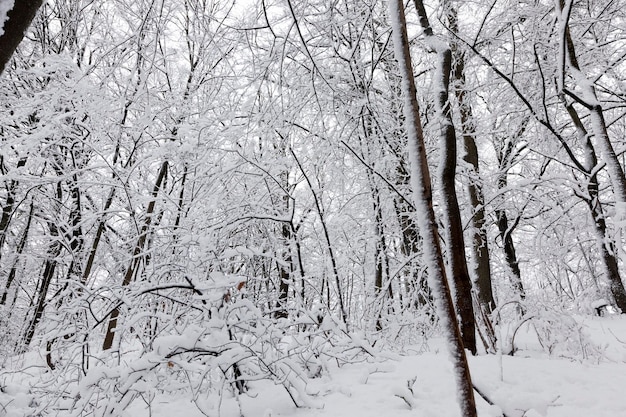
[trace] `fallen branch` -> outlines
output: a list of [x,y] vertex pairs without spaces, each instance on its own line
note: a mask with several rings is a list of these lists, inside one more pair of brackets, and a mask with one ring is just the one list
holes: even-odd
[[[501,410],[503,409],[496,404],[481,390],[473,383],[472,385],[475,392],[486,402],[491,406],[498,406]],[[502,417],[509,417],[503,410],[502,412]]]

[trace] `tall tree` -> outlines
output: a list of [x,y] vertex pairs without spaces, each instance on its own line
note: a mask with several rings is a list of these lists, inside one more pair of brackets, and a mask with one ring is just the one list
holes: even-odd
[[479,174],[479,154],[476,139],[475,122],[466,79],[466,52],[463,46],[456,38],[459,32],[458,21],[458,5],[449,0],[444,6],[449,30],[454,34],[449,41],[452,54],[451,74],[453,91],[457,101],[462,135],[465,151],[463,159],[468,164],[468,174],[467,189],[472,210],[471,222],[472,226],[470,230],[476,289],[481,308],[488,314],[495,308],[495,303],[492,286],[489,245],[487,235],[485,199]]
[[453,294],[456,308],[459,316],[460,328],[464,347],[476,354],[476,337],[471,278],[468,271],[462,222],[456,191],[457,141],[449,95],[450,81],[452,70],[452,51],[447,43],[436,36],[430,24],[423,2],[419,0],[415,0],[415,5],[425,37],[426,43],[432,51],[437,54],[437,67],[434,74],[435,98],[435,107],[440,127],[440,155],[439,179],[441,183],[443,218],[445,226],[446,244],[449,270],[454,284]]
[[446,274],[432,202],[431,181],[426,155],[422,126],[416,94],[416,89],[407,32],[403,0],[389,1],[389,16],[392,27],[395,53],[402,79],[402,92],[404,100],[405,129],[408,137],[409,154],[411,161],[411,180],[414,202],[420,213],[419,219],[420,233],[424,241],[424,255],[429,270],[428,274],[430,286],[434,292],[435,301],[442,323],[443,329],[454,366],[461,412],[464,417],[476,417],[477,415],[472,383],[462,338]]

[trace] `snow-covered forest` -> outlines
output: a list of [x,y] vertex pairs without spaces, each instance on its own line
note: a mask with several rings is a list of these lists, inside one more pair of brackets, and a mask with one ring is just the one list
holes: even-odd
[[366,417],[371,416],[493,417],[626,416],[626,294],[623,277],[626,273],[626,0],[0,0],[0,375],[0,416]]

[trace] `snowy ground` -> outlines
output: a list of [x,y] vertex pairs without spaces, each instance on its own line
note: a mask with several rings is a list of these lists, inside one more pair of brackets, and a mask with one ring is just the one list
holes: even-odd
[[[477,394],[479,417],[507,416],[514,417],[589,417],[626,417],[626,317],[611,316],[606,318],[578,317],[567,322],[577,331],[564,331],[562,322],[554,328],[556,337],[548,340],[545,333],[536,332],[529,321],[517,332],[515,356],[501,355],[481,355],[469,359],[474,385],[496,405],[490,405]],[[297,417],[366,417],[399,416],[437,417],[458,416],[452,372],[446,353],[437,340],[430,340],[426,352],[406,348],[402,354],[389,354],[390,359],[336,366],[333,362],[328,363],[325,375],[312,381],[306,388],[311,397],[310,407],[296,408],[284,388],[267,381],[251,382],[249,392],[241,396],[225,395],[219,400],[198,398],[195,404],[188,398],[159,396],[145,401],[135,401],[125,412],[128,417],[173,417],[177,416],[264,417],[292,416]],[[0,370],[0,416],[25,416],[32,412],[28,381],[9,373]]]

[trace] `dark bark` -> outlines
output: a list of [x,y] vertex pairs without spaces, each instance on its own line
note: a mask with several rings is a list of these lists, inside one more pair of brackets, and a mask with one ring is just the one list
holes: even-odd
[[375,250],[375,283],[374,281],[375,294],[380,301],[381,305],[376,322],[376,330],[382,330],[382,313],[385,303],[383,293],[385,284],[388,287],[386,293],[391,301],[393,298],[393,292],[390,280],[389,262],[387,256],[387,243],[384,233],[383,218],[379,190],[373,184],[373,179],[370,174],[370,182],[372,189],[372,195],[374,202],[375,226],[377,240]]
[[3,71],[10,60],[13,54],[24,37],[26,31],[30,25],[40,7],[43,3],[43,0],[15,0],[13,8],[7,14],[7,19],[4,23],[4,34],[0,36],[0,75]]
[[48,291],[51,283],[55,275],[57,264],[57,258],[62,250],[62,246],[58,240],[59,235],[57,226],[52,222],[48,223],[52,240],[47,253],[47,258],[44,263],[44,269],[37,292],[37,300],[33,315],[26,330],[24,337],[24,346],[29,346],[34,336],[35,330],[43,315],[47,302]]
[[[454,294],[456,307],[460,320],[460,327],[464,347],[473,354],[477,353],[475,321],[472,298],[472,284],[467,265],[463,229],[456,191],[456,172],[457,162],[456,133],[452,117],[452,112],[449,102],[449,89],[452,66],[452,50],[436,39],[432,44],[440,44],[435,51],[438,57],[438,68],[434,75],[436,79],[435,104],[439,118],[440,127],[441,155],[440,177],[444,222],[446,226],[446,241],[448,264],[455,288]],[[415,0],[416,6],[422,27],[426,36],[431,38],[435,38],[423,5],[420,0]]]
[[[142,255],[148,236],[156,203],[156,199],[167,174],[169,165],[167,161],[163,161],[158,174],[155,183],[152,193],[152,198],[147,207],[145,217],[144,223],[140,231],[133,251],[132,258],[126,272],[122,283],[122,287],[128,286],[134,277],[141,262]],[[117,305],[110,313],[107,329],[103,345],[103,350],[107,350],[112,347],[115,335],[115,330],[117,327],[117,320],[120,313],[120,309]]]
[[607,226],[603,208],[599,196],[600,185],[595,168],[597,167],[598,161],[596,153],[590,137],[573,105],[565,103],[566,108],[576,128],[580,140],[581,140],[585,154],[585,160],[584,164],[587,170],[586,174],[588,178],[586,186],[586,195],[579,196],[586,202],[592,218],[605,271],[609,284],[609,288],[614,299],[616,305],[622,312],[626,312],[626,291],[620,276],[618,262],[615,245],[613,240],[607,231]]
[[[512,237],[512,233],[516,226],[516,221],[511,225],[507,214],[504,208],[497,208],[495,211],[496,217],[496,221],[503,247],[506,263],[511,273],[510,280],[515,292],[517,293],[521,300],[525,300],[525,292],[521,277],[521,273],[518,261],[514,242]],[[508,181],[507,179],[508,169],[513,148],[513,144],[509,141],[499,156],[500,172],[497,181],[498,190],[506,189]]]
[[282,257],[286,265],[277,262],[279,282],[279,290],[278,305],[275,314],[276,318],[288,318],[288,297],[291,279],[291,275],[293,271],[292,263],[293,262],[289,246],[292,239],[290,224],[285,222],[281,227],[281,235],[283,242],[283,252]]
[[[473,257],[475,264],[474,272],[479,303],[488,314],[495,308],[495,302],[493,294],[491,278],[490,257],[485,220],[485,199],[479,180],[479,158],[475,138],[475,134],[473,122],[474,118],[472,108],[468,102],[467,97],[465,71],[465,55],[456,41],[452,41],[451,48],[453,55],[452,76],[454,83],[454,91],[459,107],[462,134],[465,151],[464,160],[470,168],[469,173],[470,177],[467,185],[467,189],[473,211],[471,232]],[[448,6],[447,14],[450,30],[454,33],[458,33],[457,10]]]
[[[442,329],[452,358],[459,397],[459,406],[464,417],[476,417],[477,413],[470,373],[457,318],[446,274],[432,202],[431,182],[418,103],[416,96],[416,89],[407,33],[403,0],[391,0],[389,4],[390,18],[394,20],[392,25],[396,59],[397,59],[402,77],[402,88],[404,99],[404,124],[408,137],[408,146],[412,169],[411,174],[414,202],[420,214],[418,218],[420,233],[424,242],[424,257],[429,269],[429,281],[441,319]],[[420,1],[416,1],[416,5],[423,7]]]
[[[616,205],[616,215],[617,221],[623,221],[626,217],[626,177],[609,136],[602,105],[597,98],[594,85],[588,82],[578,86],[582,91],[582,98],[572,93],[565,88],[565,62],[562,62],[562,72],[559,76],[559,94],[564,102],[566,93],[575,101],[585,106],[589,111],[591,131],[601,150],[601,154],[610,178]],[[620,277],[616,258],[614,245],[606,235],[606,226],[599,201],[597,197],[598,187],[596,176],[594,172],[590,177],[587,188],[590,195],[588,203],[601,246],[602,258],[604,262],[611,292],[619,309],[626,315],[626,291]],[[561,39],[562,47],[566,52],[564,55],[568,65],[576,72],[582,74],[569,25],[570,10],[563,10],[564,2],[560,1],[557,10],[565,26],[564,39]],[[587,150],[587,168],[590,174],[597,163],[593,146],[589,140],[589,135],[577,114],[572,104],[566,106],[580,136],[584,138],[583,143]]]
[[516,253],[515,245],[512,238],[512,233],[514,229],[509,226],[508,217],[504,209],[497,209],[496,214],[497,224],[502,242],[505,255],[505,260],[512,274],[510,278],[512,284],[515,291],[520,297],[522,300],[525,299],[525,292],[521,277],[521,273]]
[[[17,189],[19,183],[15,180],[12,180],[6,184],[7,190],[7,195],[5,203],[2,208],[2,214],[0,218],[0,258],[1,260],[4,245],[11,218],[13,214]],[[18,169],[26,165],[27,157],[19,158],[16,168]]]
[[[286,318],[289,316],[288,309],[288,303],[290,284],[292,281],[292,275],[295,269],[291,252],[291,243],[293,240],[292,230],[293,231],[292,217],[289,222],[283,222],[280,229],[282,247],[280,255],[284,264],[277,262],[278,275],[279,281],[278,303],[275,315],[276,318]],[[282,209],[286,215],[290,213],[291,203],[291,197],[287,191],[290,189],[288,172],[285,168],[279,175],[284,190],[281,200]],[[281,142],[279,146],[281,152],[281,156],[285,156],[287,143],[281,137]]]
[[27,241],[34,212],[34,202],[31,201],[27,222],[22,233],[22,235],[18,244],[15,251],[15,259],[11,268],[8,275],[4,291],[0,300],[0,305],[5,305],[7,298],[9,292],[16,275],[19,259],[22,254]]

